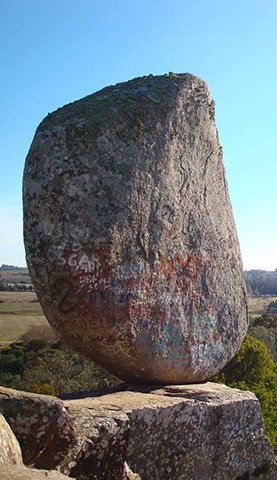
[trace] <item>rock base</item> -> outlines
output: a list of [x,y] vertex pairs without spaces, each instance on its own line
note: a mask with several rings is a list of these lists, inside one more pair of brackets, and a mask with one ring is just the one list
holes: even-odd
[[141,387],[124,385],[114,389],[67,396],[64,400],[0,388],[0,408],[13,430],[22,448],[24,463],[33,465],[37,468],[55,469],[78,480],[134,480],[248,480],[273,480],[277,478],[277,470],[270,444],[265,433],[259,402],[254,394],[211,383],[194,385],[153,387]]
[[7,480],[65,480],[70,478],[57,471],[39,470],[25,467],[23,463],[21,449],[19,443],[10,427],[1,414],[0,417],[0,480]]

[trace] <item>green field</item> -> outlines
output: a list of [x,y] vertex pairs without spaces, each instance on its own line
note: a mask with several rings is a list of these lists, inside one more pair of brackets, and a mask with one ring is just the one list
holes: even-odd
[[34,292],[0,292],[0,342],[12,342],[20,339],[20,337],[30,331],[34,328],[48,326],[48,323],[37,300]]

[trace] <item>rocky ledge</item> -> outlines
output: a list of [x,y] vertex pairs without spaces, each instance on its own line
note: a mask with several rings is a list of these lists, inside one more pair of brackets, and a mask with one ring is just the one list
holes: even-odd
[[[259,402],[254,394],[211,383],[180,386],[139,386],[124,385],[103,391],[72,395],[62,399],[0,388],[0,408],[21,446],[24,463],[40,469],[55,470],[78,480],[210,480],[275,480],[277,472],[273,453],[265,433]],[[37,476],[25,478],[45,478]],[[22,468],[17,465],[14,469]]]
[[22,460],[22,455],[20,446],[15,436],[8,423],[7,423],[2,415],[0,415],[0,480],[65,480],[70,478],[57,471],[41,470],[25,467]]

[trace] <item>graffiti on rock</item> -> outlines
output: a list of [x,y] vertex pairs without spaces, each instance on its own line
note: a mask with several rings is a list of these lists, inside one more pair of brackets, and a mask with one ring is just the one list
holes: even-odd
[[105,250],[99,250],[93,254],[89,254],[83,251],[67,252],[66,257],[66,264],[69,269],[68,280],[74,284],[77,289],[83,288],[87,291],[105,291],[109,286],[109,275],[108,266],[106,260],[107,255]]
[[[198,303],[201,293],[201,279],[203,275],[201,262],[198,258],[191,256],[184,260],[177,256],[171,259],[162,258],[154,272],[141,264],[123,264],[110,266],[108,250],[100,249],[92,252],[78,250],[66,252],[65,263],[69,288],[59,307],[64,311],[73,311],[83,329],[88,331],[95,326],[102,325],[104,338],[112,327],[120,328],[127,338],[130,334],[128,326],[132,325],[135,349],[149,359],[162,360],[167,368],[188,367],[193,360],[201,370],[205,356],[220,360],[222,354],[218,346],[216,316],[210,313],[204,316],[184,313],[186,302]],[[180,314],[187,319],[181,326],[178,320]]]
[[[150,268],[137,264],[123,264],[110,268],[108,251],[104,249],[99,249],[92,253],[81,250],[73,251],[67,251],[65,255],[65,266],[68,271],[67,279],[75,294],[79,295],[80,299],[86,294],[92,292],[104,292],[108,291],[112,293],[115,303],[140,304],[153,304],[158,302],[163,305],[169,305],[172,301],[172,296],[167,293],[174,291],[180,295],[190,295],[189,290],[198,277],[201,267],[201,261],[192,255],[183,261],[178,255],[171,259],[164,258],[160,261],[157,269],[153,272]],[[136,307],[131,309],[135,313]]]

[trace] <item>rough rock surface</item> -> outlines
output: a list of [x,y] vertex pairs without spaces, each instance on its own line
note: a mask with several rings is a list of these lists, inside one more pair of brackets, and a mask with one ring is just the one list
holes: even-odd
[[141,480],[141,477],[137,474],[135,474],[130,468],[129,466],[125,461],[123,475],[123,479],[121,480]]
[[[53,400],[67,414],[62,417],[65,430],[70,426],[73,432],[72,450],[66,446],[63,451],[64,436],[60,431],[60,455],[56,459],[55,468],[79,480],[251,480],[275,480],[277,475],[276,463],[268,440],[265,434],[259,402],[252,393],[229,388],[223,385],[208,383],[195,385],[156,387],[152,386],[144,387],[127,386],[96,393],[87,393],[87,397],[63,400],[49,398],[48,421],[53,432],[51,421],[53,409]],[[0,388],[0,406],[9,420],[9,413],[16,414],[22,428],[17,427],[16,420],[13,427],[20,443],[26,448],[26,431],[29,427],[30,411],[26,409],[26,404],[31,401],[33,410],[31,418],[36,417],[41,408],[40,403],[45,406],[47,397]],[[53,452],[51,441],[45,442],[40,452],[41,445],[39,435],[31,437],[38,456],[31,461],[43,468],[49,468],[50,456],[47,451]],[[23,407],[20,411],[20,401]]]
[[111,405],[126,414],[130,420],[130,429],[126,459],[133,472],[138,473],[143,480],[244,480],[257,477],[261,480],[275,480],[277,472],[274,456],[264,430],[263,422],[259,403],[254,394],[216,384],[208,383],[195,385],[141,388],[140,393],[137,387],[129,387],[129,391],[118,392],[95,398],[88,397],[79,400],[65,401],[65,407],[70,408],[76,406],[89,408],[91,412],[105,409]]
[[64,480],[68,479],[69,480],[75,480],[72,478],[64,475],[56,471],[39,470],[35,469],[27,468],[23,466],[0,466],[0,479],[3,480]]
[[[43,480],[41,479],[57,480],[69,479],[70,478],[56,471],[52,471],[32,469],[27,468],[23,464],[21,449],[18,440],[7,422],[1,414],[0,417],[0,480]],[[20,438],[23,432],[22,425],[22,419],[20,418],[21,412],[26,415],[23,403],[21,403],[21,408],[18,408],[16,419],[17,426],[16,431],[20,433]],[[23,422],[26,426],[32,419],[25,416]],[[40,440],[36,439],[36,444],[35,448],[38,449]],[[18,399],[22,400],[23,398],[18,391]],[[3,391],[0,390],[0,398],[3,398]],[[29,449],[24,441],[25,449]],[[39,404],[41,399],[35,403]]]
[[103,411],[91,413],[89,408],[81,408],[77,405],[67,409],[62,401],[54,397],[23,392],[0,387],[0,408],[9,422],[20,444],[22,450],[24,463],[28,465],[32,465],[37,468],[56,469],[79,480],[118,480],[122,478],[127,447],[127,441],[129,433],[129,417],[117,408],[109,407]]
[[23,456],[23,462],[27,465],[33,465],[39,468],[55,469],[58,464],[63,462],[65,471],[67,465],[71,460],[70,455],[75,452],[74,448],[78,448],[78,442],[74,435],[74,426],[63,404],[57,398],[44,395],[37,395],[30,393],[13,390],[0,387],[0,408],[17,438],[20,444]]
[[18,465],[22,464],[22,456],[20,447],[17,440],[8,423],[7,423],[2,415],[0,415],[0,466],[7,465]]
[[144,77],[110,87],[64,107],[47,116],[39,126],[27,157],[24,178],[24,225],[27,260],[36,292],[49,321],[65,342],[127,381],[170,384],[202,381],[221,369],[235,354],[240,346],[247,329],[246,293],[239,248],[226,182],[221,149],[214,120],[214,103],[205,81],[189,74]]

